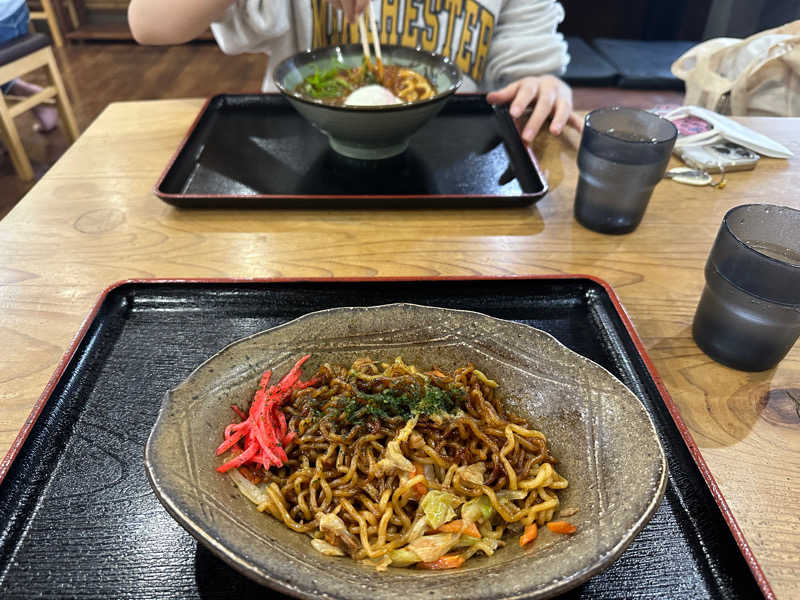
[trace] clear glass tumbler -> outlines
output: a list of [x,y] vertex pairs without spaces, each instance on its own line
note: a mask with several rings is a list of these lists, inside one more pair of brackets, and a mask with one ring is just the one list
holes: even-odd
[[576,220],[587,228],[604,233],[622,234],[633,231],[641,222],[655,186],[663,178],[677,135],[677,130],[671,122],[646,111],[631,108],[615,107],[596,110],[586,116],[578,157],[579,177],[576,193],[574,212]]
[[697,308],[693,324],[693,336],[698,346],[713,359],[728,366],[745,371],[760,371],[774,367],[791,349],[800,334],[800,211],[791,208],[765,204],[752,204],[734,207],[725,215],[705,267],[706,284]]

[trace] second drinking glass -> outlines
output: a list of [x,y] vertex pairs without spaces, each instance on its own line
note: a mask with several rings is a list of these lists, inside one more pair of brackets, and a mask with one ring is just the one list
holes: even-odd
[[677,135],[677,129],[672,123],[653,114],[639,109],[615,107],[596,110],[587,115],[578,157],[580,174],[575,199],[575,218],[586,227],[600,232],[621,234],[633,231],[641,222],[655,185],[663,178]]

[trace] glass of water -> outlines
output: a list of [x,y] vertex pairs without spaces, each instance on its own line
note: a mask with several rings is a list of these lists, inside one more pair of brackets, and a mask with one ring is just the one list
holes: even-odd
[[715,361],[740,370],[757,371],[772,368],[786,355],[800,335],[800,211],[791,208],[765,204],[751,204],[734,207],[725,216],[706,264],[705,273],[706,283],[694,318],[693,336],[698,346]]
[[677,135],[677,129],[671,122],[646,111],[632,108],[615,107],[596,110],[587,115],[578,155],[579,177],[576,193],[574,212],[576,219],[587,228],[604,233],[622,234],[633,231],[641,222],[655,185],[663,178]]

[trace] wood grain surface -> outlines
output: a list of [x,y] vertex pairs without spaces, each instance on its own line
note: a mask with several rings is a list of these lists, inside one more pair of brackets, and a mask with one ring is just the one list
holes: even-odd
[[[67,153],[0,224],[0,336],[5,350],[0,354],[0,453],[9,448],[80,324],[102,290],[116,280],[146,277],[281,277],[487,275],[573,273],[593,274],[610,282],[622,300],[778,598],[800,598],[800,348],[796,348],[776,369],[761,373],[741,373],[716,364],[695,347],[690,334],[691,321],[703,284],[703,266],[723,214],[734,205],[751,202],[773,202],[800,208],[800,158],[789,161],[764,159],[755,171],[731,174],[726,189],[694,188],[667,181],[658,185],[642,225],[632,235],[608,236],[586,230],[572,219],[577,136],[537,138],[534,148],[553,191],[533,208],[463,211],[180,211],[154,198],[150,190],[203,103],[198,99],[111,104]],[[745,123],[783,142],[800,156],[800,119],[744,119]]]

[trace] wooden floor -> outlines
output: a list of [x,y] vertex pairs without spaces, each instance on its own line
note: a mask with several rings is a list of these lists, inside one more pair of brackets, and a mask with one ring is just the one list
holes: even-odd
[[[198,43],[187,46],[159,48],[120,43],[112,44],[87,43],[54,49],[74,108],[80,129],[85,129],[108,104],[115,101],[208,96],[223,92],[250,92],[259,91],[266,64],[265,55],[251,54],[227,57],[211,43]],[[586,110],[600,106],[619,104],[647,108],[660,104],[679,104],[683,96],[674,92],[624,91],[615,88],[586,88],[575,90],[576,108]],[[33,132],[33,116],[26,114],[17,119],[17,124],[37,177],[41,177],[67,148],[67,139],[60,130],[44,135]],[[0,154],[0,219],[9,212],[18,201],[35,183],[24,183],[16,177],[7,154]],[[44,82],[40,75],[28,78],[35,82]]]
[[[232,57],[224,55],[214,44],[202,43],[176,47],[143,47],[124,43],[108,44],[87,43],[54,49],[81,130],[85,129],[109,103],[115,101],[207,96],[226,91],[247,92],[259,90],[266,66],[266,56],[251,54]],[[33,131],[34,118],[28,113],[16,119],[21,137],[38,179],[61,156],[68,146],[66,138],[60,130],[44,136]],[[9,212],[17,202],[34,184],[19,181],[6,153],[0,157],[0,218]],[[43,82],[42,76],[28,78],[35,82]]]

